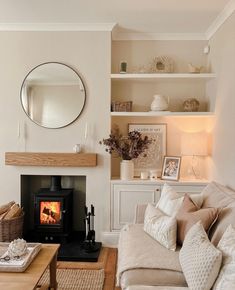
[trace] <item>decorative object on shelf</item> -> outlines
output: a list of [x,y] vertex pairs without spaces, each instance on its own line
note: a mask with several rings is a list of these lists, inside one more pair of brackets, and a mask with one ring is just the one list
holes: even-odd
[[120,73],[127,73],[127,62],[123,61],[120,63]]
[[131,112],[132,110],[132,101],[127,101],[123,102],[119,101],[112,101],[111,104],[111,111],[114,112]]
[[203,66],[197,67],[192,65],[192,63],[189,63],[188,65],[188,69],[190,73],[201,73],[204,68]]
[[151,104],[151,111],[164,111],[168,109],[169,103],[169,96],[167,100],[163,95],[157,94],[153,96],[153,100]]
[[120,179],[123,180],[129,180],[133,179],[134,175],[134,164],[133,160],[122,160],[120,164]]
[[190,98],[186,100],[183,103],[183,111],[186,112],[197,112],[199,110],[200,102],[195,98]]
[[148,171],[141,171],[140,176],[141,179],[144,180],[148,179],[149,177],[149,175]]
[[155,57],[150,64],[149,71],[149,72],[154,73],[172,73],[174,69],[174,64],[173,60],[169,57],[165,56],[157,56],[159,57]]
[[[132,179],[134,175],[134,166],[132,165],[132,160],[138,158],[142,153],[142,158],[145,158],[147,156],[145,151],[153,141],[148,136],[144,136],[139,132],[135,130],[131,130],[127,136],[123,136],[118,132],[115,133],[117,134],[111,133],[108,138],[103,140],[98,143],[103,144],[107,147],[105,150],[111,154],[111,153],[115,152],[124,162],[121,162],[121,179],[125,180]],[[125,162],[130,160],[131,162]]]
[[19,239],[19,238],[14,240],[9,244],[8,249],[8,256],[9,254],[10,258],[19,257],[23,256],[26,253],[27,249],[27,244],[25,240],[23,239]]
[[158,171],[156,170],[150,170],[150,180],[156,180],[157,179]]
[[181,157],[171,156],[166,156],[165,155],[162,169],[162,173],[161,178],[167,180],[178,180],[179,178],[180,167],[181,161]]
[[76,153],[80,153],[82,150],[82,144],[75,144],[73,148],[73,151]]
[[141,154],[138,158],[134,160],[134,172],[135,176],[140,176],[140,172],[146,170],[148,171],[154,168],[157,170],[157,175],[159,176],[161,175],[162,163],[163,158],[166,153],[166,132],[167,124],[129,124],[129,132],[134,130],[139,132],[145,136],[146,136],[152,140],[151,144],[149,145],[145,155]]

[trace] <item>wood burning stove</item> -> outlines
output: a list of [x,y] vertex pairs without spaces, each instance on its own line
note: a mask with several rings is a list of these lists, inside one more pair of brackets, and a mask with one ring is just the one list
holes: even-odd
[[53,241],[56,239],[54,238],[67,239],[72,231],[72,201],[73,189],[62,189],[57,186],[53,186],[53,178],[51,188],[40,189],[39,192],[35,194],[34,199],[34,231],[36,235],[40,240],[45,241]]

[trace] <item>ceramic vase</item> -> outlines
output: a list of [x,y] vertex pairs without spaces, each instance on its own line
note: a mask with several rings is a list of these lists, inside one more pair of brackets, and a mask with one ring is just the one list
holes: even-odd
[[120,176],[121,180],[128,180],[133,179],[134,175],[134,164],[132,160],[122,160],[120,166]]

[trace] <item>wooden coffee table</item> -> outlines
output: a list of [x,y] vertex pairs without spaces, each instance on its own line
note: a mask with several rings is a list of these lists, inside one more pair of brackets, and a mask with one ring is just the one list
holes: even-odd
[[37,288],[37,284],[48,266],[49,266],[50,270],[50,289],[57,290],[56,272],[57,260],[57,256],[59,245],[57,244],[43,244],[40,251],[33,261],[25,271],[21,273],[5,272],[0,272],[0,289],[9,290],[32,290]]

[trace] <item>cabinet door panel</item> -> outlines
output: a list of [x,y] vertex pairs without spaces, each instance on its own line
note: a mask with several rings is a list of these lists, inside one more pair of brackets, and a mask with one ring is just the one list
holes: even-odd
[[160,186],[148,185],[113,185],[112,195],[112,199],[111,214],[112,220],[111,224],[112,230],[120,230],[124,225],[129,223],[133,223],[136,204],[146,203],[150,202],[155,203],[158,201],[160,194]]

